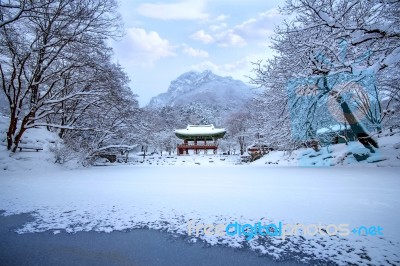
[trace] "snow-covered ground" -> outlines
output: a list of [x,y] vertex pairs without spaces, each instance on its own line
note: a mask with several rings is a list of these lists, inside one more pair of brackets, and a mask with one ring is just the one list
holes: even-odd
[[[18,229],[19,233],[39,232],[48,230],[73,232],[93,230],[109,232],[113,230],[127,230],[144,227],[166,230],[187,236],[189,220],[195,224],[227,224],[234,222],[254,224],[259,221],[263,223],[306,224],[348,224],[351,229],[363,226],[382,226],[384,236],[361,236],[351,235],[344,237],[330,236],[292,236],[288,238],[259,236],[247,241],[244,236],[206,236],[200,233],[200,238],[211,244],[223,244],[235,247],[248,247],[262,254],[268,254],[278,259],[294,257],[307,262],[316,259],[331,260],[340,264],[350,263],[382,265],[399,264],[400,260],[398,255],[400,248],[400,214],[397,209],[400,204],[400,181],[397,168],[365,168],[359,167],[347,168],[316,168],[245,166],[141,166],[122,165],[111,167],[97,167],[77,170],[37,168],[30,171],[4,171],[0,180],[0,209],[9,214],[33,212],[36,220]],[[194,241],[193,233],[188,239]]]
[[29,171],[37,169],[42,169],[55,170],[60,169],[59,165],[54,165],[55,158],[54,154],[50,152],[50,149],[56,145],[59,145],[60,140],[56,134],[48,131],[45,127],[37,128],[33,128],[26,131],[21,140],[20,147],[36,148],[40,148],[44,150],[37,151],[33,149],[25,149],[21,152],[17,152],[13,154],[6,150],[6,134],[9,122],[9,118],[0,114],[0,171]]
[[[205,154],[177,156],[178,155],[165,155],[161,156],[157,154],[149,155],[144,158],[141,156],[134,155],[129,157],[129,164],[138,165],[150,165],[159,166],[168,165],[166,166],[178,165],[193,166],[200,165],[204,166],[205,165],[213,166],[220,165],[234,165],[243,164],[239,155],[234,155],[230,156],[226,155],[215,155]],[[105,165],[110,165],[110,163],[106,163]]]
[[[240,164],[240,156],[201,155],[197,156],[147,156],[145,160],[139,156],[132,156],[129,164],[113,164],[89,168],[77,167],[73,160],[66,166],[56,165],[54,156],[49,150],[59,141],[56,136],[42,128],[29,130],[24,138],[25,146],[43,146],[43,151],[23,151],[10,156],[4,145],[5,139],[0,140],[0,209],[5,211],[4,215],[23,213],[33,213],[35,220],[16,230],[20,233],[50,231],[56,234],[62,230],[70,233],[91,230],[109,232],[116,230],[130,230],[136,228],[150,228],[163,230],[180,235],[189,241],[204,241],[212,245],[218,244],[241,248],[248,248],[279,260],[294,258],[300,261],[313,262],[317,260],[330,261],[343,265],[351,263],[363,265],[400,265],[400,232],[397,228],[400,224],[400,183],[399,174],[400,142],[399,135],[387,134],[378,139],[381,147],[378,153],[372,154],[365,160],[357,162],[353,154],[367,153],[359,143],[334,145],[317,152],[310,149],[297,150],[290,154],[275,151],[250,164]],[[289,225],[334,225],[347,224],[350,230],[365,227],[383,228],[383,235],[368,235],[330,236],[326,235],[304,236],[301,231],[297,236],[288,236],[284,239],[279,236],[256,236],[248,241],[245,236],[206,235],[202,229],[196,239],[194,230],[188,237],[188,224],[194,227],[204,224],[227,224],[236,222],[240,224],[271,223]],[[4,125],[0,125],[0,134],[4,136]],[[320,167],[333,165],[337,167]]]

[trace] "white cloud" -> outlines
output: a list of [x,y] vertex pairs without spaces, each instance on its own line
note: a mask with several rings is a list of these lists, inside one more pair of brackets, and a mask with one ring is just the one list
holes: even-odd
[[155,4],[151,3],[144,3],[140,5],[137,9],[138,13],[144,16],[152,18],[167,20],[193,20],[206,19],[210,16],[204,11],[205,7],[205,0],[191,0],[189,1],[184,1],[166,4],[160,3]]
[[239,60],[235,62],[229,64],[225,64],[222,66],[222,70],[228,72],[233,72],[245,69],[249,66],[250,62],[249,63],[247,56],[246,58]]
[[204,61],[198,64],[193,65],[190,67],[194,70],[199,71],[210,70],[216,73],[218,73],[220,68],[221,67],[208,60],[206,61]]
[[236,62],[224,64],[217,64],[209,60],[207,60],[195,65],[192,65],[191,68],[196,71],[199,71],[210,70],[218,75],[223,76],[230,76],[236,79],[242,80],[245,81],[245,77],[249,72],[249,70],[247,66],[248,64],[245,60],[240,60]]
[[216,33],[212,36],[213,35],[206,33],[203,29],[198,31],[189,37],[195,40],[198,40],[206,44],[215,43],[219,46],[224,47],[242,47],[246,45],[246,41],[240,36],[236,34],[231,30],[221,31],[223,32]]
[[220,15],[214,20],[219,21],[224,21],[225,20],[230,16],[223,14]]
[[273,34],[273,30],[276,23],[280,21],[282,17],[279,13],[279,11],[275,8],[259,14],[257,18],[254,18],[247,20],[240,24],[236,26],[232,29],[235,33],[246,39],[251,38],[265,38]]
[[246,42],[242,37],[231,30],[227,30],[227,31],[222,32],[215,35],[216,41],[220,47],[242,47],[246,45]]
[[251,72],[254,67],[251,63],[257,61],[261,58],[265,58],[265,53],[253,53],[255,54],[250,54],[242,58],[239,58],[237,61],[218,64],[210,60],[206,60],[200,63],[191,66],[192,69],[198,71],[210,70],[219,75],[224,76],[231,76],[237,79],[243,80],[244,81],[248,81],[247,76],[251,75]]
[[220,31],[221,30],[227,27],[228,26],[227,23],[223,22],[222,23],[209,26],[209,29],[214,32]]
[[[222,47],[244,47],[247,43],[255,41],[266,41],[268,37],[272,35],[275,25],[281,21],[283,17],[276,8],[275,8],[259,14],[256,18],[249,19],[231,28],[227,28],[227,24],[223,22],[209,26],[210,32],[209,34],[204,30],[200,30],[191,36],[191,38],[207,44],[214,43]],[[227,19],[225,15],[221,15],[221,20]]]
[[250,66],[250,63],[249,58],[246,57],[244,58],[232,63],[220,64],[221,65],[216,64],[209,60],[201,62],[201,63],[194,65],[191,66],[193,70],[199,71],[210,70],[216,73],[221,75],[238,76],[237,73],[249,73],[247,72]]
[[193,48],[185,44],[183,44],[183,53],[193,57],[201,57],[205,58],[209,57],[209,55],[207,51],[202,50]]
[[146,32],[143,28],[129,28],[125,37],[120,43],[116,43],[115,48],[118,59],[123,62],[122,63],[130,65],[150,66],[159,59],[176,55],[174,51],[174,47],[170,44],[168,40],[161,38],[157,32],[153,31]]
[[194,33],[194,34],[189,37],[192,38],[192,39],[201,41],[206,44],[208,44],[214,42],[214,38],[210,35],[206,33],[205,32],[204,30],[200,30]]

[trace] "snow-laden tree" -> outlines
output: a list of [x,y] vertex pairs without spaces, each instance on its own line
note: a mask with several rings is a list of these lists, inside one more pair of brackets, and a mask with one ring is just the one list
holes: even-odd
[[[268,89],[274,88],[283,94],[286,89],[288,104],[288,108],[286,117],[290,120],[292,135],[300,139],[309,139],[314,137],[316,128],[322,112],[329,110],[329,105],[339,107],[352,130],[358,137],[359,141],[369,148],[377,147],[377,143],[372,137],[363,119],[369,110],[371,127],[380,128],[379,100],[380,88],[376,78],[377,74],[400,61],[399,29],[400,25],[398,16],[400,5],[399,1],[323,0],[297,0],[287,1],[283,11],[293,18],[277,29],[272,47],[278,53],[275,57],[264,64],[260,61],[256,65],[255,71],[256,75],[253,82]],[[280,110],[285,111],[282,106]]]
[[[58,116],[52,117],[55,122],[51,123],[52,129],[57,131],[69,148],[80,154],[81,160],[90,163],[99,156],[110,154],[116,155],[122,153],[126,155],[131,149],[135,148],[140,139],[140,123],[141,115],[136,97],[132,92],[128,85],[129,80],[126,75],[119,66],[109,63],[108,65],[104,65],[101,71],[101,77],[94,79],[94,83],[85,85],[90,86],[94,86],[95,96],[85,97],[78,100],[63,102],[60,106],[66,109],[59,113]],[[58,120],[59,125],[55,124]]]
[[235,155],[236,153],[237,148],[238,144],[236,139],[233,136],[232,137],[228,131],[224,136],[223,138],[218,140],[218,147],[222,152],[227,154],[228,155]]
[[227,133],[230,138],[236,139],[238,147],[239,145],[240,154],[243,155],[246,150],[246,147],[250,144],[251,134],[249,130],[250,126],[250,113],[246,110],[240,110],[239,112],[233,113],[227,118],[225,122]]
[[[249,105],[248,108],[250,116],[249,130],[251,137],[252,135],[254,144],[267,145],[271,148],[278,149],[289,150],[295,147],[291,134],[289,114],[287,108],[287,102],[286,91],[281,89],[278,87],[272,87],[268,90],[263,90],[257,94]],[[254,137],[262,135],[263,139],[255,139]]]
[[[96,67],[96,63],[92,59],[91,55],[104,53],[106,39],[119,35],[119,17],[116,11],[117,6],[115,0],[42,0],[39,5],[30,10],[24,10],[24,15],[0,27],[0,73],[2,89],[9,103],[10,115],[10,123],[7,134],[7,148],[15,152],[25,131],[39,124],[42,125],[45,118],[55,113],[55,106],[64,101],[88,96],[94,93],[89,90],[85,90],[83,86],[77,90],[71,88],[74,84],[88,82],[90,77],[85,74],[89,67]],[[72,75],[75,79],[69,79]]]
[[151,111],[158,117],[153,121],[157,122],[154,124],[155,132],[154,143],[161,155],[164,150],[170,155],[176,151],[176,147],[180,140],[174,135],[174,130],[181,127],[181,123],[183,123],[178,116],[178,110],[174,107],[165,106],[167,107],[162,107]]
[[115,85],[116,82],[122,88],[127,83],[127,79],[119,66],[114,65],[110,63],[110,55],[103,53],[104,54],[90,55],[93,63],[89,66],[80,68],[79,71],[71,71],[63,76],[63,87],[60,96],[82,93],[85,93],[79,97],[74,97],[55,102],[52,108],[52,113],[47,115],[45,124],[52,130],[57,132],[61,139],[70,130],[76,129],[78,124],[80,124],[79,130],[85,130],[82,126],[82,119],[89,109],[99,105],[99,104],[111,90],[120,90]]
[[216,118],[220,117],[218,107],[214,106],[207,106],[199,102],[190,102],[192,103],[185,104],[181,106],[176,107],[177,114],[176,112],[177,125],[180,127],[186,127],[187,124],[213,124],[218,125],[219,121]]
[[399,69],[400,67],[400,63],[387,68],[379,73],[378,78],[378,82],[380,90],[380,104],[381,115],[380,120],[383,126],[391,129],[400,127],[400,73]]

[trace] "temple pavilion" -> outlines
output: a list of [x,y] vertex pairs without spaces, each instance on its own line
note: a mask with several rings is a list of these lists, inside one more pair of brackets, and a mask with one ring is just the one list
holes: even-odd
[[215,155],[218,147],[217,140],[225,135],[226,131],[224,128],[215,128],[213,124],[209,125],[189,125],[184,129],[178,129],[174,131],[175,135],[179,138],[183,140],[183,143],[177,145],[177,154],[180,155],[189,154],[189,150],[193,150],[195,155],[200,151],[204,151],[204,154],[208,154],[208,150],[212,150]]

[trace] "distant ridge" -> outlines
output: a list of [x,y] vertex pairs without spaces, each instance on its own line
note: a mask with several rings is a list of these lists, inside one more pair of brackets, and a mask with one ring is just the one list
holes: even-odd
[[249,99],[251,99],[254,93],[250,86],[239,80],[236,80],[231,77],[222,77],[215,74],[209,70],[201,72],[191,71],[183,74],[171,82],[167,92],[159,94],[151,99],[148,106],[151,108],[156,108],[168,106],[181,106],[193,103],[199,104],[213,109],[216,108],[226,110],[240,109]]

